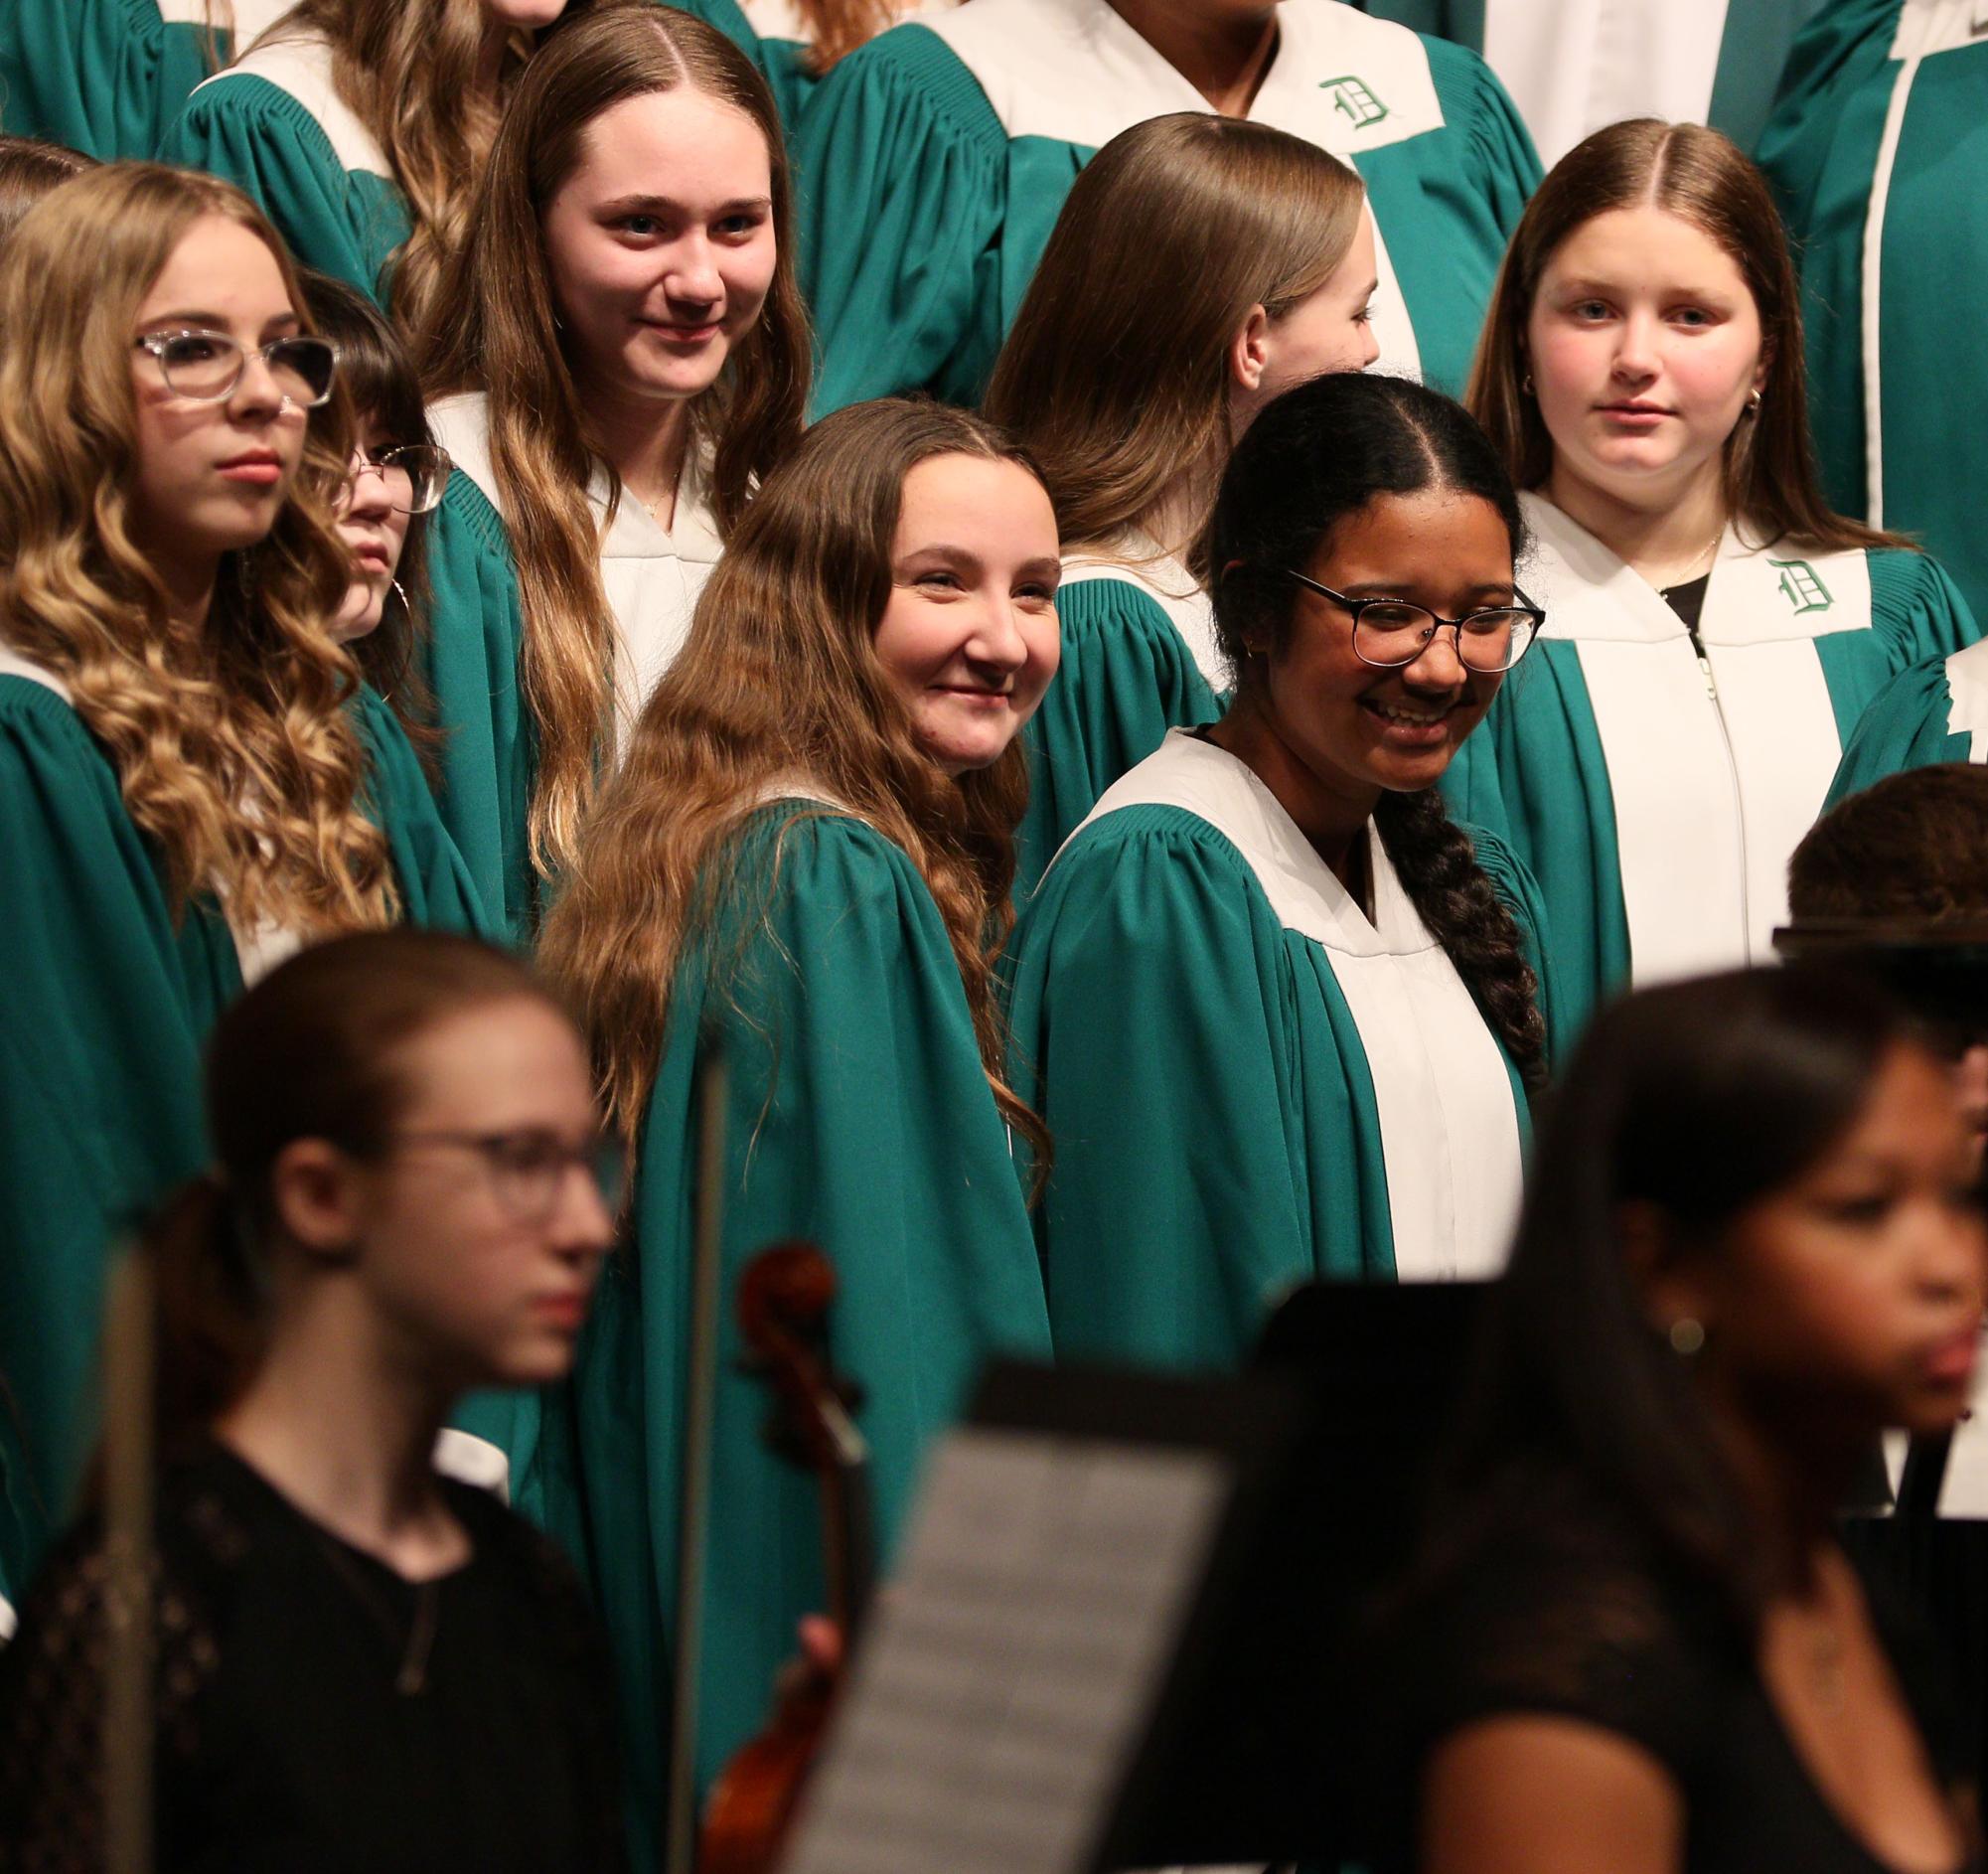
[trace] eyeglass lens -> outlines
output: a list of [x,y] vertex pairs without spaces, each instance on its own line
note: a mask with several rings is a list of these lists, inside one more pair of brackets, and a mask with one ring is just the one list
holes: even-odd
[[[1419,606],[1389,603],[1366,606],[1355,623],[1356,653],[1376,665],[1408,664],[1416,659],[1431,640],[1437,624],[1434,614]],[[1462,621],[1455,637],[1459,659],[1466,667],[1484,671],[1508,669],[1527,646],[1534,624],[1530,613],[1514,609],[1490,609],[1472,614]]]
[[[217,399],[231,393],[246,367],[243,349],[235,341],[221,334],[179,333],[165,336],[156,349],[168,388],[177,394],[197,399]],[[278,341],[261,351],[279,391],[295,406],[314,407],[328,399],[336,364],[336,352],[325,340],[301,336]]]
[[450,460],[442,450],[425,445],[409,445],[384,451],[380,456],[368,456],[356,463],[349,480],[356,484],[360,476],[370,473],[380,476],[387,502],[397,512],[405,514],[428,513],[438,505],[450,471]]

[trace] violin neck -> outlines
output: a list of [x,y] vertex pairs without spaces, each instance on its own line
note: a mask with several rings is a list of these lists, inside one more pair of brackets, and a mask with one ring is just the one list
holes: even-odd
[[829,1612],[849,1643],[860,1629],[874,1586],[873,1518],[869,1475],[865,1464],[858,1463],[840,1468],[832,1479],[824,1478],[822,1493],[828,1585]]

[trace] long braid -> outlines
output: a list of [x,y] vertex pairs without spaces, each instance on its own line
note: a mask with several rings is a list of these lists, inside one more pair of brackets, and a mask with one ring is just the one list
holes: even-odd
[[1538,1093],[1547,1080],[1546,1026],[1538,1006],[1536,976],[1524,957],[1519,928],[1478,861],[1468,835],[1449,816],[1438,789],[1382,795],[1374,816],[1387,855],[1420,916],[1447,953],[1487,1021],[1496,1031],[1528,1092]]

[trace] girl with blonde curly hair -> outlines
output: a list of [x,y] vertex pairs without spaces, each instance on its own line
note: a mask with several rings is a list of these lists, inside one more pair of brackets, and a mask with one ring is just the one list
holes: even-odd
[[316,937],[412,919],[472,928],[482,921],[472,888],[386,709],[356,710],[359,674],[330,631],[352,576],[332,516],[347,471],[346,412],[334,402],[336,350],[311,330],[282,244],[252,204],[225,182],[132,163],[77,176],[35,206],[12,235],[0,284],[0,847],[9,874],[0,956],[9,1005],[0,1062],[0,1371],[10,1396],[0,1423],[0,1580],[19,1577],[62,1507],[83,1428],[80,1401],[110,1236],[205,1157],[196,1096],[201,1040],[224,1005],[279,957]]
[[[1016,738],[1057,665],[1057,535],[1046,491],[1005,434],[961,411],[896,399],[827,418],[757,496],[701,597],[686,650],[654,693],[545,929],[540,961],[577,1007],[590,1039],[606,1120],[637,1145],[630,1253],[612,1259],[570,1397],[571,1434],[542,1448],[575,1457],[577,1476],[545,1479],[549,1524],[594,1563],[623,1670],[627,1754],[637,1793],[665,1756],[653,1734],[668,1645],[646,1611],[672,1605],[674,1499],[691,1189],[702,1139],[692,1089],[713,1053],[728,1062],[723,1252],[728,1270],[768,1240],[805,1235],[834,1257],[841,1285],[832,1327],[838,1362],[861,1381],[881,1540],[899,1527],[917,1461],[990,1351],[1045,1348],[1046,1309],[1008,1131],[1043,1144],[1042,1127],[1007,1087],[993,968],[1004,929],[1026,763]],[[758,1439],[763,1411],[749,1380],[720,1380],[715,1437],[722,1491],[713,1507],[699,1770],[706,1777],[750,1731],[801,1615],[824,1604],[815,1514]]]

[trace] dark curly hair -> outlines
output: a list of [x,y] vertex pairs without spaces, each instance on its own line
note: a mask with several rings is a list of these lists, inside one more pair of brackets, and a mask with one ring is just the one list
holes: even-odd
[[[1335,526],[1379,497],[1445,489],[1485,499],[1505,523],[1515,561],[1527,537],[1516,493],[1487,437],[1458,403],[1410,380],[1350,373],[1313,378],[1276,399],[1257,417],[1230,460],[1209,527],[1196,552],[1197,568],[1212,590],[1217,633],[1243,699],[1259,682],[1245,644],[1268,641],[1280,656],[1290,631],[1296,587],[1274,569],[1306,564]],[[1546,1078],[1546,1039],[1534,973],[1524,957],[1518,928],[1476,859],[1469,836],[1450,818],[1439,793],[1433,789],[1417,794],[1383,793],[1374,816],[1385,850],[1422,919],[1441,943],[1531,1091]]]

